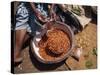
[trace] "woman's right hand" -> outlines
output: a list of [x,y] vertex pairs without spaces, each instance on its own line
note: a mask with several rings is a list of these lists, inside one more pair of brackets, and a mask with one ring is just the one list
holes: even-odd
[[46,17],[42,15],[39,11],[36,11],[36,16],[38,19],[39,20],[44,23],[45,22],[47,21],[45,21]]

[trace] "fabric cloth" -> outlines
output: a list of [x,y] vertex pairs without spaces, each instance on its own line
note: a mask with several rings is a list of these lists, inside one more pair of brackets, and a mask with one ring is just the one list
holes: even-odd
[[64,11],[69,11],[73,13],[75,15],[73,16],[77,16],[76,17],[79,21],[83,28],[91,21],[91,10],[87,5],[87,7],[79,5],[68,5],[64,4],[63,7],[64,7]]
[[[35,25],[38,25],[37,22],[36,16],[33,14],[35,13],[29,12],[24,3],[21,3],[18,7],[16,13],[16,25],[15,30],[27,29],[26,30],[28,31],[26,32],[31,32],[31,29],[29,24],[33,24],[34,29],[32,30],[37,30],[35,29],[39,27]],[[40,4],[42,3],[36,3],[35,6],[36,6],[36,10],[39,10],[37,11],[42,12],[40,13],[46,17],[48,16],[47,10],[46,7],[47,9],[47,4],[42,4],[44,3]],[[29,22],[29,17],[32,21]]]

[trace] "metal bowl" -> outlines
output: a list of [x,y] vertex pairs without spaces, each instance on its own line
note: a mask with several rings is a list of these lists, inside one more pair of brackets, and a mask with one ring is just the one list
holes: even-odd
[[[62,30],[66,33],[67,33],[68,37],[69,35],[70,42],[70,46],[67,53],[66,51],[66,54],[62,55],[64,56],[58,57],[54,60],[50,61],[48,61],[41,57],[39,53],[38,43],[41,39],[41,36],[45,34],[46,32],[45,33],[43,29],[41,32],[36,32],[36,36],[32,39],[31,44],[32,51],[37,59],[39,61],[43,63],[48,64],[58,63],[64,60],[69,56],[72,51],[74,39],[73,41],[73,33],[71,29],[68,25],[58,21],[52,21],[50,22],[49,22],[45,24],[44,23],[44,28],[48,29],[47,30],[51,27],[55,27]],[[49,25],[49,23],[52,23],[52,25]],[[56,26],[55,24],[56,22]]]

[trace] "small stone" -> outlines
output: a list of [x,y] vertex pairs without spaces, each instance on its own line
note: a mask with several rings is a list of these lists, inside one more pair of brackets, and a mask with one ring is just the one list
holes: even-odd
[[18,67],[21,71],[22,69],[22,68],[20,64]]

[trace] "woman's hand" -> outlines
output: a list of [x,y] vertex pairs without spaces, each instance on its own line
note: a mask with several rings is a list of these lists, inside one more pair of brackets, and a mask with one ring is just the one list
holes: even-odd
[[39,11],[36,11],[36,16],[38,19],[39,20],[42,22],[47,22],[45,21],[46,17],[42,15]]
[[52,20],[56,20],[57,16],[55,12],[53,11],[51,11],[50,14],[50,19]]
[[61,21],[60,16],[55,13],[56,12],[51,12],[51,15],[50,20],[53,21]]

